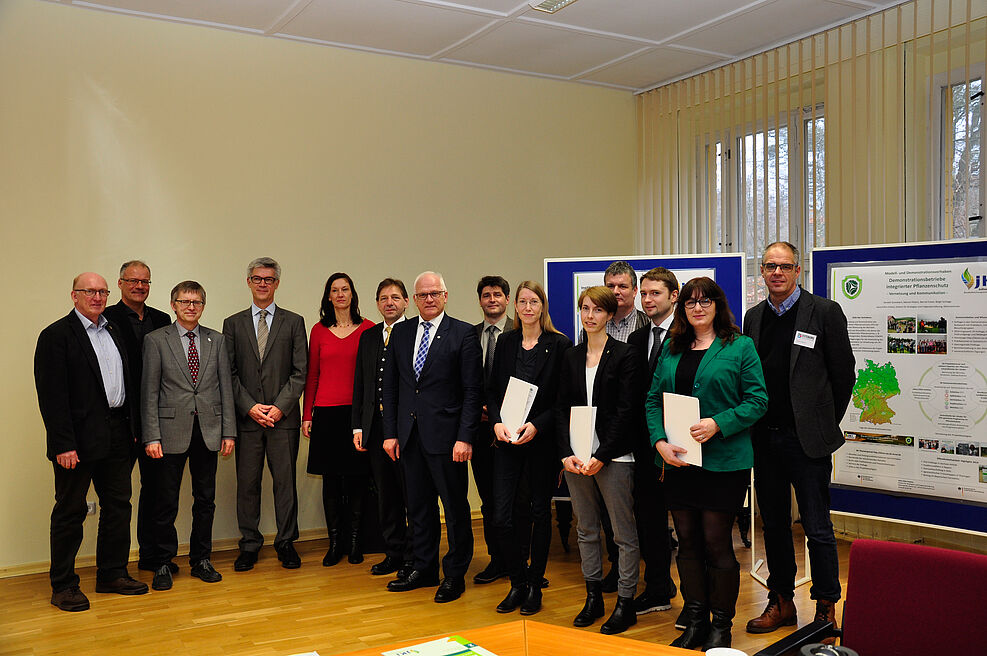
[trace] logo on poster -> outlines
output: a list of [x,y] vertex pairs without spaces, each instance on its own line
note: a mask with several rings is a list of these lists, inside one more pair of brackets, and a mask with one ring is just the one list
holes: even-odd
[[987,291],[987,274],[972,275],[967,267],[961,275],[961,279],[968,289],[972,291]]
[[848,275],[843,278],[842,285],[842,291],[845,297],[852,300],[858,297],[862,290],[862,279],[856,275]]

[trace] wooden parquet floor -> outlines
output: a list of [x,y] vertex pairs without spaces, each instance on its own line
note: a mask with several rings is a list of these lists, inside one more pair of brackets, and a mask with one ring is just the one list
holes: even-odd
[[[478,587],[470,578],[487,564],[480,523],[475,521],[476,551],[464,597],[447,605],[433,603],[434,587],[405,593],[387,593],[385,586],[390,577],[372,577],[368,568],[381,557],[371,553],[361,565],[342,563],[329,569],[320,566],[326,545],[325,539],[296,543],[304,565],[293,571],[281,569],[272,548],[266,546],[254,571],[233,573],[234,551],[217,552],[212,560],[225,579],[220,583],[207,584],[189,576],[184,558],[172,590],[133,597],[93,593],[95,568],[80,569],[81,587],[93,603],[89,612],[65,613],[51,606],[47,574],[38,574],[0,579],[0,656],[25,655],[199,655],[283,656],[316,650],[322,656],[520,619],[517,613],[502,615],[493,610],[510,587],[505,579]],[[529,619],[567,627],[583,604],[585,592],[573,530],[571,553],[565,554],[555,534],[547,574],[550,584],[544,593],[543,610]],[[746,620],[760,613],[765,603],[765,591],[749,574],[751,552],[740,544],[735,532],[737,556],[743,570],[734,633],[734,646],[751,654],[782,637],[790,628],[760,637],[744,633]],[[628,638],[667,644],[679,634],[673,625],[683,600],[677,595],[672,610],[640,616],[637,625],[621,635]],[[804,585],[795,592],[801,624],[810,621],[815,608]],[[849,543],[840,542],[841,570],[845,579]],[[130,574],[150,584],[151,572],[138,572],[132,562]],[[796,534],[798,561],[801,565],[804,540]],[[613,609],[615,595],[606,595],[607,614]],[[584,630],[598,632],[602,621]],[[678,582],[674,563],[671,576]]]

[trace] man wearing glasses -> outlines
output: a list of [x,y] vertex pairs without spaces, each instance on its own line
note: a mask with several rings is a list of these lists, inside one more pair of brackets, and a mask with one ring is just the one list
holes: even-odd
[[135,387],[127,369],[127,353],[117,328],[102,315],[110,292],[104,277],[94,273],[82,273],[73,280],[71,296],[75,307],[68,315],[45,328],[38,338],[34,368],[40,410],[46,428],[47,456],[54,464],[55,504],[51,515],[50,536],[52,604],[63,611],[86,611],[91,604],[81,591],[73,563],[83,538],[83,524],[87,511],[86,497],[91,484],[95,487],[100,507],[96,554],[97,568],[95,592],[134,595],[147,593],[147,585],[130,577],[127,570],[130,542],[132,448],[134,440],[137,408]]
[[[169,315],[146,304],[151,284],[151,274],[149,266],[140,260],[130,260],[121,266],[118,281],[118,287],[121,293],[121,300],[105,309],[104,316],[120,328],[120,334],[127,352],[130,376],[137,386],[138,395],[142,371],[142,350],[144,338],[150,333],[171,323]],[[154,571],[153,563],[148,559],[155,546],[153,522],[158,486],[157,475],[158,467],[144,451],[138,433],[132,458],[138,461],[141,484],[138,505],[136,534],[139,546],[138,569]],[[177,572],[177,565],[171,564],[172,571]]]
[[797,284],[800,271],[798,249],[789,242],[774,242],[765,249],[760,270],[768,291],[768,298],[746,312],[743,332],[754,340],[761,360],[769,398],[768,411],[753,429],[755,491],[762,518],[767,565],[770,570],[768,604],[760,616],[747,622],[748,633],[765,633],[797,623],[794,595],[796,564],[791,527],[790,491],[793,486],[807,540],[812,575],[811,598],[817,601],[815,619],[835,622],[835,605],[841,597],[837,548],[830,517],[829,484],[832,469],[831,456],[845,441],[839,424],[846,410],[855,380],[854,362],[845,315],[837,303],[805,291]]
[[154,518],[156,546],[149,558],[155,569],[152,586],[156,590],[168,590],[173,586],[171,564],[177,554],[178,540],[175,528],[181,485],[186,463],[189,467],[193,499],[189,557],[192,576],[209,584],[223,579],[211,564],[212,530],[215,508],[215,486],[218,452],[225,456],[233,452],[236,430],[233,389],[228,356],[222,334],[199,324],[206,298],[204,289],[196,281],[183,281],[171,290],[171,305],[176,317],[175,323],[153,332],[146,337],[143,352],[142,407],[143,443],[147,455],[159,464],[159,490]]
[[414,559],[413,569],[406,576],[388,583],[388,590],[400,592],[438,584],[440,530],[438,504],[440,498],[445,512],[449,549],[442,561],[443,579],[434,597],[437,603],[450,602],[460,597],[465,590],[465,576],[472,558],[473,538],[468,497],[468,464],[480,418],[483,380],[480,344],[474,326],[444,314],[448,295],[442,275],[426,271],[416,278],[414,299],[419,311],[419,318],[395,325],[389,344],[382,389],[384,450],[392,459],[404,462]]
[[237,518],[242,537],[239,543],[240,553],[234,564],[234,571],[246,571],[253,568],[264,540],[259,528],[261,506],[261,487],[265,457],[272,476],[277,533],[273,544],[283,568],[292,569],[300,567],[301,561],[293,545],[298,536],[297,514],[296,469],[301,423],[299,400],[305,385],[308,358],[306,332],[302,316],[275,305],[274,296],[280,283],[281,267],[273,258],[256,258],[248,265],[246,282],[253,299],[252,306],[225,319],[223,329],[231,363],[238,424],[238,447],[236,451],[237,488]]

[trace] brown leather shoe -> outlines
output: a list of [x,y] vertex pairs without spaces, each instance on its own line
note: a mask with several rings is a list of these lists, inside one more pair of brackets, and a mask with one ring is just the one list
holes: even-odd
[[84,611],[90,609],[90,603],[87,597],[83,594],[78,586],[74,586],[69,588],[52,593],[51,604],[64,611],[73,612]]
[[746,627],[746,632],[757,634],[772,632],[783,626],[792,626],[797,624],[796,609],[792,599],[787,599],[770,591],[767,606],[760,616],[749,621]]
[[114,593],[124,595],[141,595],[148,592],[148,586],[144,583],[128,576],[124,576],[111,581],[101,582],[97,581],[95,588],[96,593]]
[[[835,602],[821,599],[816,602],[816,612],[814,617],[814,621],[824,621],[831,622],[834,629],[838,628],[836,620],[835,606]],[[821,641],[823,644],[834,645],[836,640],[834,636]]]

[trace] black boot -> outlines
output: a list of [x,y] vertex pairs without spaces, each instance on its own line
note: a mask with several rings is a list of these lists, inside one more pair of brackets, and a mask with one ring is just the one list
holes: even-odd
[[364,559],[362,551],[362,546],[360,538],[360,534],[362,514],[355,507],[352,511],[351,532],[348,558],[348,562],[352,564],[358,564],[362,563]]
[[601,627],[601,633],[610,635],[620,633],[637,623],[633,597],[626,597],[618,596],[615,608],[612,614]]
[[603,602],[601,581],[586,581],[587,596],[585,604],[583,608],[573,620],[573,625],[577,627],[584,627],[589,626],[595,622],[595,620],[603,616],[605,611]]
[[680,590],[685,601],[683,612],[686,627],[681,635],[672,642],[670,646],[688,649],[693,649],[704,644],[710,631],[710,620],[705,561],[678,557],[677,564],[680,576]]
[[744,509],[738,514],[737,523],[742,544],[747,548],[751,548],[750,529],[751,522],[750,509]]
[[716,647],[730,647],[732,638],[731,633],[732,620],[735,614],[736,604],[738,598],[740,581],[739,564],[735,564],[733,567],[724,569],[712,568],[708,570],[709,603],[712,616],[711,629],[703,645],[703,651]]
[[342,546],[338,530],[329,530],[329,538],[330,542],[329,547],[323,559],[322,563],[324,567],[329,567],[338,563],[342,555]]

